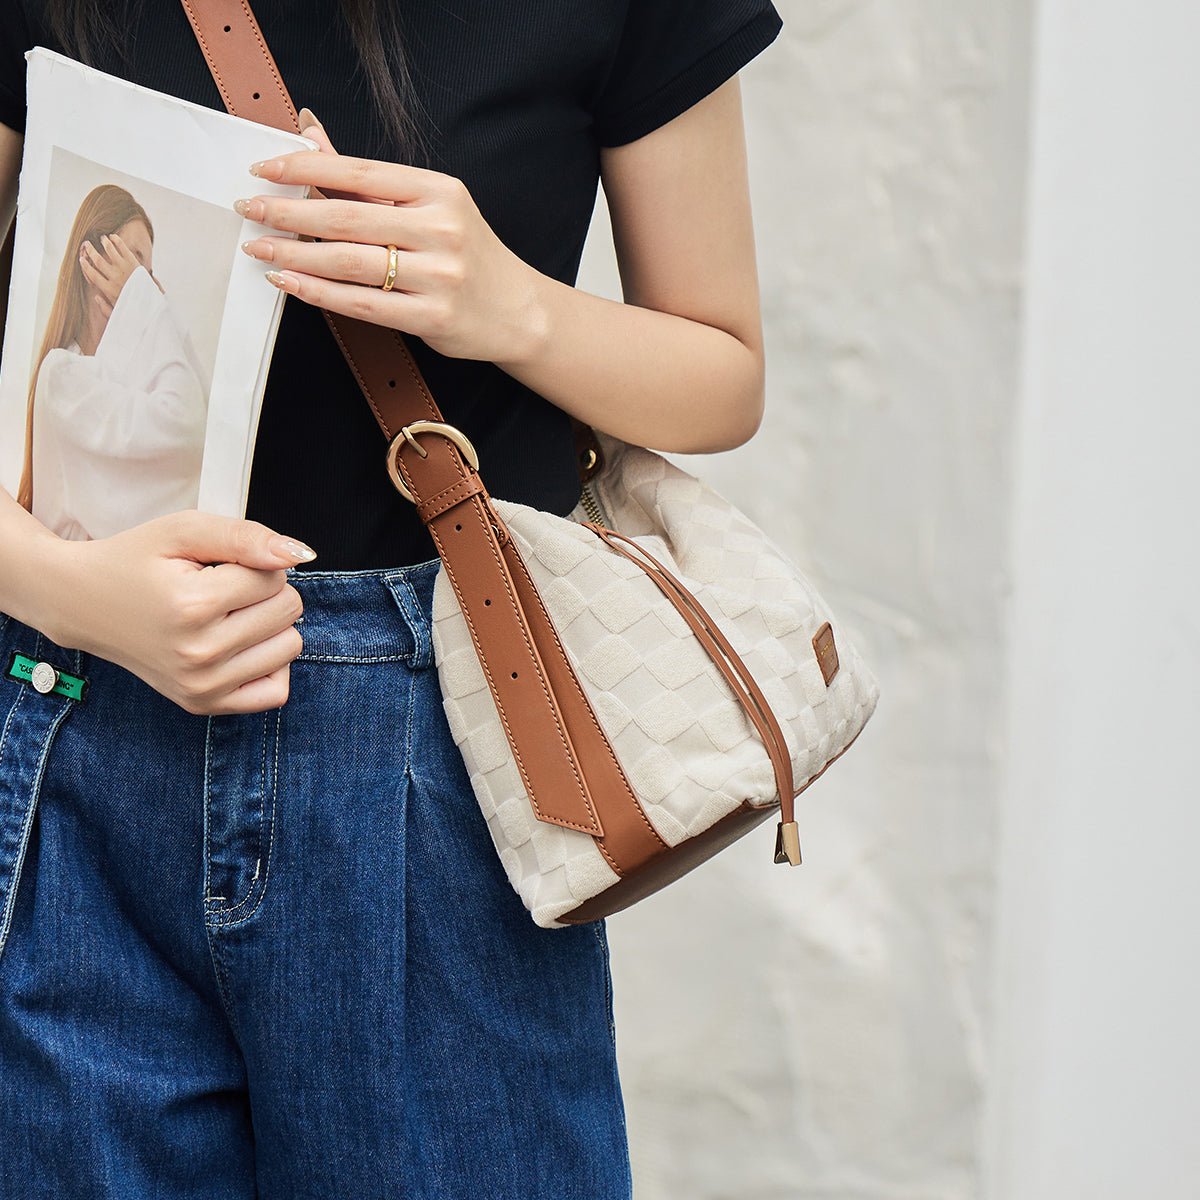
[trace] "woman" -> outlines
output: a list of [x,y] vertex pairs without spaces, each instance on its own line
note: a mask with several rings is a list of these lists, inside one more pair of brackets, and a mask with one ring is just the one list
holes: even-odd
[[[446,724],[430,643],[430,604],[438,563],[427,531],[387,478],[377,426],[317,306],[402,330],[446,418],[472,438],[491,493],[567,514],[580,498],[571,418],[666,451],[713,452],[744,443],[761,421],[764,365],[737,70],[775,38],[781,23],[769,0],[586,0],[510,5],[256,0],[262,30],[320,148],[257,166],[258,177],[308,179],[328,197],[284,204],[246,191],[241,208],[264,228],[245,248],[289,294],[264,402],[245,521],[185,511],[91,543],[64,543],[12,502],[0,508],[0,651],[20,675],[0,678],[6,727],[0,781],[8,849],[0,877],[0,1105],[7,1114],[0,1191],[51,1196],[620,1198],[631,1190],[604,921],[551,930],[535,926],[507,881]],[[24,0],[25,36],[71,35],[135,81],[222,106],[181,13],[168,4],[141,7],[136,42],[101,24],[93,0]],[[626,302],[592,296],[572,286],[601,178],[608,198]],[[20,70],[8,54],[0,120],[20,127]],[[395,288],[383,293],[388,243],[402,247]],[[18,138],[0,131],[10,197]],[[126,61],[104,47],[130,42]]]
[[[16,500],[61,538],[76,540],[108,536],[155,517],[197,504],[205,437],[206,399],[187,338],[178,327],[153,268],[154,229],[147,212],[126,189],[108,183],[92,189],[80,205],[70,230],[46,330],[29,389],[24,465]],[[38,487],[33,487],[35,461]]]

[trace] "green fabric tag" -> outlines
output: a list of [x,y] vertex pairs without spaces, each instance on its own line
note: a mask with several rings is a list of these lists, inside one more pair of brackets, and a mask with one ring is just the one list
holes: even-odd
[[[88,682],[87,677],[77,676],[56,667],[58,678],[51,692],[62,695],[74,700],[82,700],[86,693]],[[29,657],[14,650],[6,673],[7,675],[32,685],[32,673],[34,668],[41,660]]]

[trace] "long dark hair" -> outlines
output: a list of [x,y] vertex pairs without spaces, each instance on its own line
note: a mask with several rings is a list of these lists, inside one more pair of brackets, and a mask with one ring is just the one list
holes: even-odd
[[[423,111],[409,72],[394,0],[340,0],[340,14],[355,46],[386,132],[398,148],[400,160],[429,164],[429,150],[417,113]],[[103,54],[114,53],[123,61],[127,61],[129,38],[144,0],[47,0],[46,12],[50,30],[67,53],[92,66]]]

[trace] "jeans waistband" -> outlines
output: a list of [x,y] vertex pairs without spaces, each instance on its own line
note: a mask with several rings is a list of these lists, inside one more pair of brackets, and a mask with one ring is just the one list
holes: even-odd
[[325,571],[288,568],[288,580],[299,592],[305,608],[297,626],[305,643],[297,661],[366,662],[398,660],[420,669],[432,665],[431,613],[433,590],[442,559],[436,558],[405,566],[338,571]]

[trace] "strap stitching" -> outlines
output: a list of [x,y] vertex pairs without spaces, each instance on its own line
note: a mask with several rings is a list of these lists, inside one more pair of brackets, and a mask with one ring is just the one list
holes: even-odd
[[[378,406],[361,370],[356,359],[342,336],[334,316],[329,310],[322,309],[330,328],[354,374],[389,442],[394,435]],[[406,482],[412,491],[411,483],[405,475]]]
[[[587,791],[576,767],[575,758],[564,734],[543,674],[538,670],[536,654],[520,615],[519,603],[513,592],[504,563],[500,558],[491,537],[487,536],[487,546],[494,558],[512,610],[518,617],[517,623],[529,654],[532,665],[549,705],[549,710],[569,763],[586,804],[593,817],[593,826],[599,825],[599,819],[592,808]],[[505,729],[532,806],[540,819],[545,820],[534,796],[534,791],[512,733],[489,666],[483,653],[480,639],[467,607],[462,602],[462,593],[452,567],[443,552],[442,541],[435,527],[432,523],[428,528],[437,545],[445,567],[459,597],[461,610],[467,622],[478,651],[477,655],[491,686],[497,709]],[[572,821],[556,822],[596,836],[592,829]],[[479,512],[484,524],[488,524],[486,514]]]
[[227,107],[237,115],[233,99],[226,87],[214,57],[204,36],[197,16],[190,0],[182,0],[185,9],[196,36],[200,43],[211,72]]
[[289,94],[283,84],[282,79],[269,48],[267,47],[256,19],[246,0],[240,0],[240,5],[245,15],[278,92],[291,118],[292,123],[299,132],[298,118]]
[[523,560],[518,552],[516,557],[519,568],[529,582],[538,607],[545,617],[555,643],[568,667],[569,682],[583,701],[588,718],[599,733],[604,746],[617,770],[618,775],[637,812],[655,840],[666,849],[671,849],[650,822],[636,796],[603,728],[599,724],[591,704],[585,695],[563,647],[557,631],[545,608],[544,604]]

